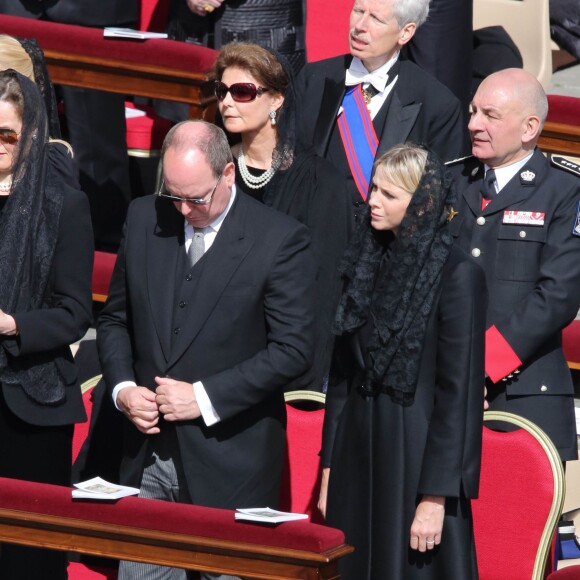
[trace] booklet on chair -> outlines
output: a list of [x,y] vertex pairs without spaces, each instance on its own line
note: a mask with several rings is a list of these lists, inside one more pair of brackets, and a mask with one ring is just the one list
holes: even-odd
[[99,477],[95,477],[86,481],[74,484],[76,489],[72,490],[72,497],[78,499],[113,500],[132,495],[139,495],[140,489],[111,483]]
[[243,520],[275,524],[290,521],[308,519],[308,515],[304,514],[279,511],[267,507],[263,508],[257,508],[237,509],[235,513],[235,520]]

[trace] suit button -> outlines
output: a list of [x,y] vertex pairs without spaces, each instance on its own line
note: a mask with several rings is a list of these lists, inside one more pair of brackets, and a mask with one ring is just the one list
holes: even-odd
[[481,216],[477,218],[476,223],[481,226],[482,224],[483,226],[486,222],[486,219],[482,216]]
[[180,329],[181,328],[178,327],[174,328],[173,332],[176,336],[177,335],[180,333]]
[[186,306],[186,302],[184,301],[180,301],[179,303],[179,307],[182,308],[184,308]]
[[548,391],[548,387],[546,385],[542,385],[540,388],[541,391],[544,392]]
[[474,248],[473,250],[472,248],[471,254],[472,256],[477,258],[478,257],[481,255],[481,250],[478,248]]
[[192,275],[190,274],[188,274],[185,279],[187,280],[185,281],[191,281],[192,279]]
[[525,238],[526,237],[526,233],[525,231],[521,231],[520,230],[519,235],[521,238]]

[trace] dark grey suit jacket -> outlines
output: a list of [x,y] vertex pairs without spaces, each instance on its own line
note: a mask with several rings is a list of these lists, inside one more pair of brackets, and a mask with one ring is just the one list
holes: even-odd
[[[313,267],[307,229],[296,221],[265,206],[239,192],[211,247],[192,270],[183,269],[183,276],[175,280],[185,253],[183,246],[183,218],[170,203],[152,196],[135,200],[130,206],[124,240],[121,246],[111,284],[110,293],[99,322],[98,345],[105,380],[110,389],[123,380],[133,380],[139,385],[155,388],[154,376],[168,376],[191,383],[201,380],[222,422],[208,428],[201,419],[177,423],[176,431],[192,503],[225,508],[276,503],[285,442],[284,386],[312,365],[313,341]],[[139,484],[148,439],[127,421],[122,475],[126,483]],[[182,317],[177,327],[176,317]]]

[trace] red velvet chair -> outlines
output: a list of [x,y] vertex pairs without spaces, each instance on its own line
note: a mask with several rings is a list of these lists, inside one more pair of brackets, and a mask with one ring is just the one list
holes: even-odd
[[493,420],[495,428],[499,428],[498,421],[517,430],[509,432],[500,432],[484,426],[481,476],[479,498],[472,501],[474,531],[480,580],[497,580],[501,578],[512,580],[542,580],[545,576],[546,566],[552,542],[564,500],[564,474],[561,460],[553,444],[543,431],[530,421],[509,413],[485,412],[484,419],[486,424]]
[[580,565],[572,565],[553,572],[547,576],[547,580],[580,580]]
[[580,98],[576,97],[561,95],[555,95],[547,94],[549,110],[546,120],[550,122],[574,125],[580,125]]
[[563,349],[568,365],[571,369],[580,370],[580,319],[575,319],[570,325],[563,329],[562,335]]
[[349,49],[348,43],[349,17],[353,4],[353,0],[306,0],[306,50],[308,63],[347,53]]
[[[81,386],[83,400],[88,420],[84,423],[78,423],[74,425],[73,444],[73,454],[72,461],[74,463],[88,434],[91,420],[92,405],[92,401],[91,397],[93,389],[100,380],[101,375],[98,375],[86,381]],[[88,563],[74,562],[70,562],[68,568],[68,580],[117,580],[117,567],[113,564],[110,566],[92,564]]]
[[105,252],[95,251],[94,256],[94,262],[92,280],[92,290],[93,300],[97,302],[105,302],[107,298],[111,278],[116,259],[116,254]]
[[[281,487],[280,510],[309,514],[312,522],[319,523],[325,523],[317,508],[317,504],[320,488],[320,471],[319,452],[321,448],[325,395],[319,392],[307,391],[295,391],[286,393],[287,427],[287,441],[286,458]],[[310,410],[303,407],[316,407]]]

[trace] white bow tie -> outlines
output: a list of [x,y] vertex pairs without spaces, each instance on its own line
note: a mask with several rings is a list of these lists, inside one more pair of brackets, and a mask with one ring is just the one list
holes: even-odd
[[381,76],[366,72],[348,69],[346,72],[345,83],[346,86],[350,86],[367,83],[373,85],[379,92],[383,92],[388,82],[388,75]]

